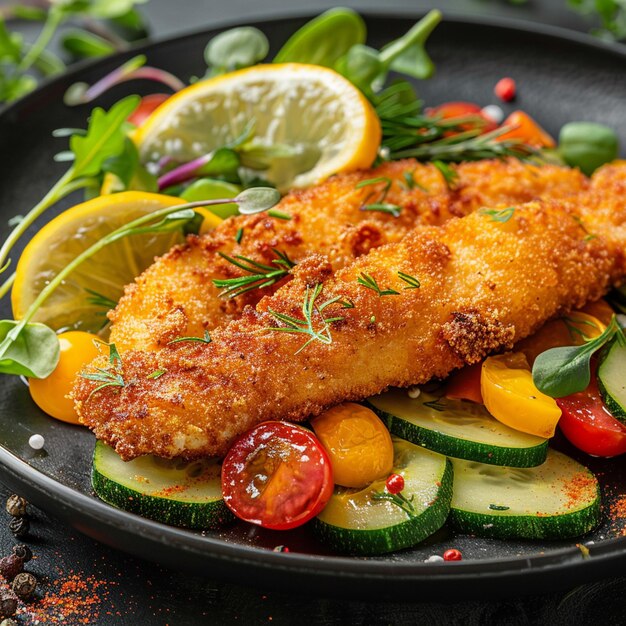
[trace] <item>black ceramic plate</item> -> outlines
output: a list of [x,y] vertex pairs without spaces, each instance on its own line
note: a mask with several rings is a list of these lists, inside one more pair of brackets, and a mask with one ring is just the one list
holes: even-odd
[[[504,594],[545,591],[620,573],[626,564],[626,538],[620,537],[623,529],[607,517],[602,527],[584,539],[590,546],[590,557],[585,560],[574,542],[507,542],[458,536],[445,529],[417,548],[382,557],[366,559],[339,557],[327,553],[305,529],[280,534],[241,524],[221,533],[191,533],[152,522],[107,506],[92,495],[89,480],[93,438],[86,430],[51,420],[34,406],[23,383],[15,377],[0,377],[0,479],[29,498],[93,537],[112,546],[172,567],[189,569],[240,582],[353,597],[411,599],[442,597],[500,597]],[[490,104],[494,84],[502,76],[513,76],[519,83],[519,96],[513,107],[528,110],[554,134],[566,121],[584,119],[607,123],[620,132],[623,146],[626,142],[626,52],[581,36],[566,36],[558,31],[451,20],[439,26],[428,45],[439,70],[436,78],[419,86],[427,104],[460,99]],[[53,128],[84,126],[88,108],[68,109],[60,102],[66,87],[77,80],[93,81],[120,64],[120,57],[85,66],[47,85],[0,115],[0,218],[3,224],[2,239],[8,231],[7,219],[30,208],[64,171],[51,157],[64,148],[64,141],[50,138]],[[143,47],[151,63],[186,78],[203,73],[202,51],[213,30]],[[586,460],[600,476],[607,505],[626,488],[626,469],[623,461]],[[404,32],[417,16],[389,17],[372,15],[367,18],[372,45],[378,46]],[[275,51],[304,20],[297,17],[256,24],[270,37]],[[462,549],[464,562],[444,565],[424,563],[426,557],[450,547]],[[122,86],[98,103],[107,107],[121,96],[148,85]],[[42,433],[46,440],[45,451],[33,452],[26,443],[32,433]],[[287,544],[292,552],[284,555],[271,550],[277,544]],[[4,304],[3,317],[11,315]],[[577,455],[561,443],[566,452]],[[68,200],[57,212],[71,204]]]

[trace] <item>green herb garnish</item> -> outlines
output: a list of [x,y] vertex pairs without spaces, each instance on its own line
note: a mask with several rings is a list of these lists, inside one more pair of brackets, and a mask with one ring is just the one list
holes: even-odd
[[384,296],[395,295],[399,295],[399,292],[395,290],[390,288],[386,289],[382,289],[378,284],[376,280],[370,275],[364,272],[363,271],[357,279],[357,282],[363,286],[376,292],[380,297]]
[[[277,320],[285,324],[285,326],[267,328],[266,330],[288,333],[304,334],[310,337],[295,353],[296,355],[303,350],[312,342],[317,340],[324,344],[332,344],[332,337],[330,331],[330,324],[345,319],[341,317],[324,318],[323,311],[330,305],[338,303],[344,304],[343,308],[347,308],[340,295],[318,305],[317,301],[323,289],[323,284],[319,283],[312,288],[307,287],[303,299],[302,309],[303,320],[268,308],[268,312]],[[315,317],[316,312],[319,319],[319,326],[316,330]]]
[[415,277],[400,271],[398,273],[398,277],[409,285],[403,289],[413,289],[420,288],[421,284],[419,280]]
[[515,207],[508,207],[501,210],[491,209],[481,209],[479,212],[482,214],[490,216],[492,222],[496,222],[505,223],[509,221],[514,214],[515,210]]
[[122,369],[122,359],[114,343],[107,344],[102,342],[109,346],[109,359],[110,369],[96,367],[96,373],[79,374],[85,379],[102,383],[90,392],[87,401],[96,393],[101,390],[108,387],[116,387],[121,388],[125,387],[126,383],[123,376]]
[[178,338],[167,343],[167,345],[183,342],[198,342],[206,344],[209,344],[213,341],[208,330],[205,330],[203,337],[187,336]]
[[239,296],[255,289],[260,289],[273,285],[287,275],[296,264],[283,252],[273,248],[276,259],[272,260],[273,266],[263,264],[241,255],[231,257],[219,251],[220,256],[230,263],[248,273],[248,275],[227,279],[213,279],[213,284],[217,287],[223,289],[219,296],[231,298]]
[[569,346],[552,348],[540,354],[536,359],[532,371],[534,383],[541,392],[551,397],[558,398],[582,391],[590,384],[590,359],[599,349],[613,341],[617,341],[622,345],[626,345],[626,338],[616,315],[615,314],[601,335],[592,339],[585,338],[585,343],[580,346]]

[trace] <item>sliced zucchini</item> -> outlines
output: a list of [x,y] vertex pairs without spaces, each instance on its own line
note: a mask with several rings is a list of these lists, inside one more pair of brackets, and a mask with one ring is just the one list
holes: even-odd
[[112,448],[98,441],[95,448],[92,473],[92,485],[96,495],[109,504],[147,518],[171,525],[194,529],[215,529],[234,518],[224,503],[221,490],[221,465],[217,459],[209,458],[191,462],[161,459],[153,456],[144,456],[125,463]]
[[404,476],[405,486],[401,494],[411,502],[405,509],[387,499],[379,499],[380,495],[385,493],[385,479],[380,479],[364,489],[354,489],[337,486],[328,504],[315,520],[314,528],[320,538],[335,550],[352,554],[371,555],[394,551],[417,544],[439,529],[445,522],[449,512],[452,489],[452,465],[444,456],[425,450],[406,441],[394,438],[394,459],[393,472]]
[[422,391],[416,399],[410,398],[406,389],[395,389],[369,399],[368,403],[386,423],[392,433],[413,443],[451,457],[477,461],[488,464],[518,467],[531,467],[539,465],[545,461],[548,447],[548,440],[515,430],[493,418],[483,406],[472,402],[437,397]]
[[622,345],[619,341],[615,340],[603,356],[600,364],[598,368],[598,385],[603,399],[607,407],[613,416],[624,421],[626,418],[626,346]]
[[565,455],[550,449],[546,462],[537,468],[507,468],[454,459],[454,485],[452,505],[449,521],[463,533],[506,539],[520,538],[531,539],[563,539],[583,535],[598,525],[601,518],[601,499],[598,483],[594,475],[586,468]]

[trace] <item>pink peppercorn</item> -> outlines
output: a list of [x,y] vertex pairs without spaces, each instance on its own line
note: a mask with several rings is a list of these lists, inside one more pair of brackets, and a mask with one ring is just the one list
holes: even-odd
[[457,549],[449,549],[444,552],[443,557],[444,561],[460,561],[462,560],[462,556],[461,552]]
[[512,101],[516,95],[516,84],[513,78],[506,77],[499,80],[495,86],[494,91],[495,95],[503,101],[508,102]]

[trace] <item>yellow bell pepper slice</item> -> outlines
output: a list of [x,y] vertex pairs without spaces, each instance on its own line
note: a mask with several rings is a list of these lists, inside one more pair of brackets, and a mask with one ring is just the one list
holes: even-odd
[[510,353],[487,358],[483,364],[481,374],[481,390],[485,406],[491,415],[501,422],[519,431],[545,438],[554,436],[555,428],[561,416],[561,410],[554,399],[540,392],[534,385],[529,365],[524,353]]
[[314,432],[328,453],[331,461],[335,483],[344,487],[362,488],[381,478],[386,478],[393,468],[394,451],[390,435],[380,418],[371,410],[361,405],[353,403],[343,403],[324,412],[311,421]]

